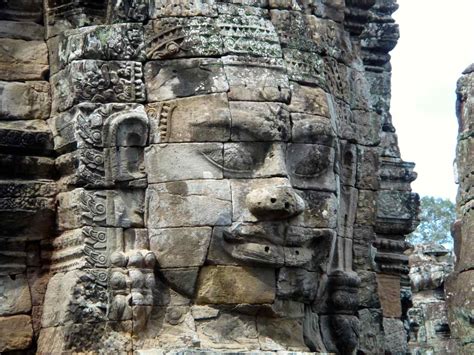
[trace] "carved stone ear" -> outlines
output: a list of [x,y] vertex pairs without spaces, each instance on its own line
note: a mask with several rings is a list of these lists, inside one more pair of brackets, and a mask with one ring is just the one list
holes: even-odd
[[121,146],[126,147],[134,146],[139,147],[143,147],[147,144],[148,140],[149,125],[148,118],[143,108],[141,107],[134,110],[130,110],[127,112],[122,112],[113,114],[106,119],[103,130],[104,142],[104,147],[117,147]]
[[136,112],[118,113],[111,116],[107,119],[104,125],[105,167],[106,183],[112,184],[142,180],[146,178],[144,163],[144,148],[148,141],[148,134],[149,130],[148,119],[143,109]]

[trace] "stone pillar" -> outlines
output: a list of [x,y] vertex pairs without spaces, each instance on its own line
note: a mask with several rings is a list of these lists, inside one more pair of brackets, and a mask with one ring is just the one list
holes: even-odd
[[474,65],[470,65],[463,73],[457,84],[456,92],[457,96],[456,111],[459,126],[455,165],[457,175],[458,191],[456,204],[457,210],[457,220],[453,226],[454,249],[456,256],[455,270],[447,281],[446,288],[449,320],[453,338],[458,342],[460,354],[471,354],[474,350],[474,328],[473,324],[474,310],[472,303],[474,284],[474,254],[471,244],[474,231],[474,223],[473,194],[472,190],[473,182],[473,165],[474,140],[472,136],[472,128],[474,120],[473,108],[474,92]]
[[49,242],[51,279],[48,285],[42,321],[42,329],[38,344],[38,352],[85,351],[133,351],[132,335],[144,330],[154,304],[156,257],[150,250],[148,231],[145,227],[145,196],[148,175],[145,166],[145,149],[149,141],[150,123],[143,104],[146,98],[143,74],[145,55],[142,17],[136,17],[134,11],[123,11],[106,2],[45,1],[45,18],[50,56],[53,99],[52,114],[49,124],[54,136],[55,149],[58,155],[56,162],[60,174],[57,219],[57,235]]
[[[408,275],[408,259],[404,252],[410,246],[405,241],[405,236],[414,230],[418,223],[419,196],[411,192],[410,183],[416,179],[417,174],[413,171],[415,164],[403,161],[398,148],[397,137],[390,112],[391,76],[390,52],[395,46],[399,37],[399,28],[390,15],[399,8],[395,0],[377,0],[370,10],[368,23],[361,35],[362,58],[370,88],[371,105],[381,121],[380,143],[374,153],[362,150],[361,156],[365,164],[362,170],[364,174],[368,174],[370,164],[377,167],[378,179],[374,179],[373,184],[368,186],[363,195],[367,197],[362,205],[375,207],[373,228],[364,228],[361,232],[365,246],[368,240],[373,252],[373,270],[377,274],[365,274],[368,281],[375,279],[378,298],[372,302],[372,306],[380,304],[382,315],[372,309],[372,318],[378,322],[383,319],[383,328],[385,332],[384,343],[379,349],[366,349],[370,352],[380,353],[382,348],[391,353],[407,352],[408,325],[406,312],[410,305],[411,290]],[[373,327],[371,332],[380,332],[381,325]]]

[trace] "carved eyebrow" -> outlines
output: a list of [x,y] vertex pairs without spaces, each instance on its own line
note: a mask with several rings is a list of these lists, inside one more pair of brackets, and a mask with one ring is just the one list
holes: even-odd
[[210,163],[216,167],[220,168],[221,169],[225,172],[238,173],[249,173],[253,171],[251,170],[243,170],[231,169],[226,167],[222,164],[218,163],[204,152],[200,152],[201,155]]
[[[211,123],[207,122],[203,122],[191,123],[192,127],[209,128],[221,128],[225,130],[229,129],[229,137],[230,137],[228,141],[232,141],[232,133],[236,131],[241,132],[251,137],[253,139],[249,141],[261,142],[272,141],[275,140],[266,140],[260,135],[258,131],[253,130],[249,130],[248,127],[242,125],[234,122],[233,123],[231,118],[231,122],[219,121]],[[281,111],[285,110],[283,106],[280,106],[276,109],[267,103],[268,108],[274,115],[274,117],[278,117]],[[230,115],[232,116],[231,110]],[[239,142],[242,140],[238,140]]]
[[263,141],[257,132],[249,130],[248,128],[244,126],[239,124],[236,124],[231,126],[231,141],[232,139],[232,133],[236,131],[242,134],[243,133],[249,136],[257,141]]
[[232,132],[236,129],[250,136],[256,140],[254,141],[259,141],[258,136],[256,133],[250,130],[246,127],[239,124],[235,124],[223,122],[217,122],[213,123],[207,122],[199,122],[197,123],[192,123],[191,125],[195,127],[198,127],[203,129],[210,128],[221,128],[225,130],[229,129],[229,138],[228,142],[232,142]]
[[[258,132],[254,132],[249,130],[248,128],[238,124],[234,124],[236,125],[231,125],[231,135],[232,133],[232,129],[236,128],[237,130],[242,131],[250,136],[256,140],[254,141],[263,141],[265,140],[258,136]],[[268,109],[274,116],[276,118],[279,116],[281,111],[285,110],[283,106],[279,105],[276,109],[269,104],[267,102],[266,107],[267,105]]]
[[[203,129],[210,128],[218,128],[229,129],[230,134],[230,138],[226,142],[236,142],[234,143],[243,142],[280,142],[280,140],[272,140],[264,139],[262,134],[257,130],[251,130],[247,127],[243,125],[239,124],[233,124],[229,125],[223,122],[217,122],[211,124],[207,122],[202,122],[198,123],[193,123],[192,126],[199,127]],[[243,140],[232,141],[232,134],[237,132],[240,134],[244,134],[250,137],[252,139],[241,141]]]

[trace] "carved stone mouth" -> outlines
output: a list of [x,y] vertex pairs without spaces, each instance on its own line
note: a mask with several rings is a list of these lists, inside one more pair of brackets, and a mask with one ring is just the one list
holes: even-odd
[[236,244],[252,242],[279,245],[283,245],[285,240],[286,230],[286,226],[281,224],[280,225],[264,224],[246,224],[238,223],[229,228],[231,229],[223,231],[224,240],[229,243]]
[[224,249],[229,255],[243,263],[251,265],[256,264],[265,265],[275,267],[290,266],[294,267],[306,265],[313,259],[313,249],[310,243],[303,243],[297,246],[291,240],[288,245],[287,237],[288,226],[282,225],[255,224],[251,225],[237,224],[227,231],[223,231]]

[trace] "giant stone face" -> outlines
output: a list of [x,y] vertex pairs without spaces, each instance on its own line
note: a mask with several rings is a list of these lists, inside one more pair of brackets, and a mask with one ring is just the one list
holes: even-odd
[[[318,322],[316,312],[328,309],[328,275],[332,269],[350,269],[352,254],[348,239],[355,216],[355,164],[356,146],[338,139],[336,105],[350,113],[349,106],[342,101],[338,101],[319,85],[303,85],[290,79],[287,73],[287,62],[269,55],[261,57],[245,56],[224,56],[219,59],[181,59],[149,61],[145,67],[150,102],[146,107],[151,127],[150,143],[144,152],[148,183],[146,194],[145,219],[152,251],[165,283],[171,286],[171,310],[179,314],[180,324],[191,308],[201,345],[209,347],[238,348],[242,341],[252,348],[257,346],[257,339],[301,350],[307,349],[303,334],[303,323]],[[319,66],[322,59],[315,53],[308,65]],[[253,18],[258,22],[273,30],[269,20]],[[248,43],[258,45],[258,37]],[[239,334],[250,329],[252,334]]]
[[404,338],[399,288],[406,269],[404,236],[416,225],[416,198],[408,185],[415,177],[412,164],[401,161],[390,119],[390,70],[388,54],[399,32],[390,15],[397,7],[393,0],[107,0],[35,0],[28,6],[24,0],[0,5],[5,30],[0,38],[6,55],[0,55],[0,146],[8,148],[0,155],[0,230],[0,299],[4,288],[7,301],[0,305],[0,324],[20,324],[9,334],[0,325],[0,352],[37,349],[37,353],[155,353],[165,354],[190,353],[307,351],[344,354],[398,352],[384,347],[383,318],[389,318],[387,331]]
[[[352,315],[357,306],[358,277],[352,274],[352,234],[357,196],[355,187],[357,144],[358,139],[371,146],[378,140],[378,127],[368,107],[367,84],[359,70],[341,62],[351,62],[350,38],[342,25],[298,12],[272,10],[269,17],[263,15],[160,18],[143,27],[148,62],[142,67],[147,96],[146,110],[149,127],[148,142],[139,141],[142,119],[121,119],[124,133],[113,133],[129,143],[108,152],[117,176],[112,182],[126,207],[122,220],[139,221],[128,226],[141,227],[138,217],[143,211],[143,227],[148,243],[140,243],[137,231],[129,246],[112,254],[111,263],[115,268],[108,282],[113,291],[108,318],[119,322],[132,318],[136,348],[159,347],[196,347],[215,349],[308,350],[325,349],[318,330],[320,323],[342,334],[351,349],[358,320]],[[333,46],[336,40],[343,50],[325,58],[323,48]],[[349,87],[350,77],[356,78],[357,88],[351,91]],[[342,315],[319,319],[318,314],[335,313]],[[131,292],[131,308],[127,304],[127,284]]]
[[[195,301],[200,304],[253,304],[270,303],[280,296],[285,299],[311,302],[317,293],[319,276],[327,270],[329,247],[334,241],[336,222],[336,188],[334,135],[326,137],[326,145],[315,143],[304,137],[302,126],[322,126],[331,133],[330,118],[319,116],[296,117],[293,124],[287,105],[262,102],[228,102],[224,94],[214,98],[202,96],[191,99],[173,99],[167,118],[167,125],[162,138],[166,143],[153,144],[145,151],[150,183],[147,190],[147,223],[150,233],[151,248],[162,267],[201,267]],[[248,273],[251,278],[229,284],[220,278],[227,274],[232,279],[232,270]],[[253,282],[260,282],[265,285],[266,297],[264,302],[259,294],[252,294]],[[206,106],[206,113],[185,111],[190,104]],[[247,294],[226,299],[225,295],[239,291],[233,288],[245,289]],[[304,282],[290,286],[291,280],[298,274],[304,274]],[[172,261],[172,253],[181,256]],[[326,105],[326,98],[322,93],[321,100]]]

